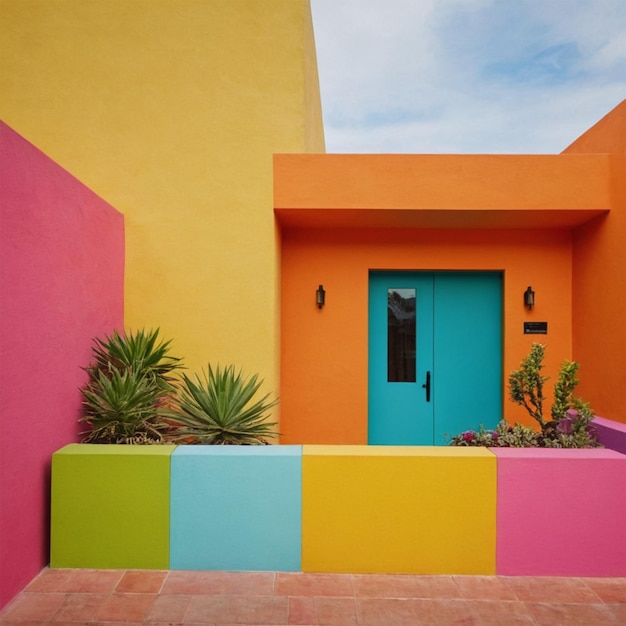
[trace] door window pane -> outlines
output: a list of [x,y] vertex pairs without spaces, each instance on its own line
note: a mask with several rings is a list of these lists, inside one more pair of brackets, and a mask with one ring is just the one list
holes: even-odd
[[388,382],[416,382],[416,289],[409,289],[393,288],[388,290]]

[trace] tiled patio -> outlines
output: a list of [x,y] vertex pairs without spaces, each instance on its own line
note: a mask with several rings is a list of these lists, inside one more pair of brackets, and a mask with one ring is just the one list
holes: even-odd
[[267,572],[219,572],[91,570],[44,569],[0,614],[0,624],[117,624],[121,623],[231,625],[378,625],[382,626],[436,624],[536,624],[583,625],[626,624],[626,579],[381,575],[318,574]]

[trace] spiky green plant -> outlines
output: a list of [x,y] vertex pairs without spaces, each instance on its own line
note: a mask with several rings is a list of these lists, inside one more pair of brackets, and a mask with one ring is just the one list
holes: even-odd
[[142,330],[120,334],[114,330],[113,335],[94,339],[93,352],[94,361],[86,369],[89,375],[88,384],[82,389],[84,414],[80,421],[89,425],[91,430],[83,433],[85,442],[96,443],[123,443],[162,442],[162,432],[168,425],[163,419],[164,408],[170,402],[175,390],[175,379],[172,373],[181,367],[181,359],[168,354],[170,341],[160,341],[158,329],[149,331]]
[[168,354],[171,341],[159,341],[159,329],[147,331],[143,330],[127,332],[121,335],[114,329],[112,336],[107,336],[103,339],[98,338],[94,340],[93,354],[96,362],[87,369],[91,376],[95,372],[102,372],[106,375],[114,369],[120,371],[131,369],[139,374],[154,378],[158,385],[168,389],[173,381],[172,372],[181,367],[181,359]]
[[122,370],[113,367],[106,373],[98,371],[81,391],[83,398],[84,416],[79,420],[89,425],[89,430],[85,432],[83,441],[87,443],[134,443],[138,441],[157,443],[163,441],[162,432],[166,425],[161,418],[159,401],[167,392],[159,386],[153,377],[128,369]]
[[269,400],[270,393],[254,400],[262,384],[256,374],[249,377],[244,376],[241,371],[237,372],[232,365],[223,368],[218,365],[215,371],[209,363],[207,371],[202,370],[201,376],[196,374],[192,377],[183,374],[175,410],[167,413],[174,423],[174,440],[185,441],[189,443],[222,445],[227,444],[267,444],[266,438],[274,437],[277,433],[273,428],[276,424],[267,420],[267,411],[277,404],[277,400]]

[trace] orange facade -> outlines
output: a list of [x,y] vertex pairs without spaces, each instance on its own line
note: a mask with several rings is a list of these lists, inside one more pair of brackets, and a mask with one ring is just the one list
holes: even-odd
[[[581,393],[602,416],[626,422],[623,402],[625,384],[624,227],[624,158],[602,154],[565,154],[550,156],[355,155],[277,155],[274,162],[275,210],[281,229],[281,430],[283,443],[327,443],[358,444],[367,443],[368,361],[368,270],[496,270],[504,273],[503,385],[536,340],[547,345],[545,373],[554,381],[561,361],[574,358],[581,362]],[[504,393],[503,417],[528,423],[527,414],[509,401]],[[548,335],[524,335],[524,321],[548,321]],[[536,293],[536,305],[531,311],[523,306],[523,293],[530,284]],[[326,305],[322,310],[315,306],[315,291],[320,283],[326,289]],[[606,308],[597,309],[599,290]]]
[[573,358],[581,363],[584,370],[579,389],[581,396],[591,398],[600,415],[626,424],[626,101],[623,102],[578,139],[563,152],[567,155],[586,153],[607,153],[610,178],[611,210],[605,217],[590,221],[574,231],[573,304]]

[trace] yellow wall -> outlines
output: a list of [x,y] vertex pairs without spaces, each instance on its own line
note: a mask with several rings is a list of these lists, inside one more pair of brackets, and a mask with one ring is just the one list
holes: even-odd
[[266,378],[266,390],[278,390],[278,249],[272,202],[272,152],[324,151],[320,103],[309,0],[175,0],[0,0],[0,117],[120,211],[126,221],[126,277],[125,320],[127,327],[160,327],[192,371],[211,362],[233,362]]

